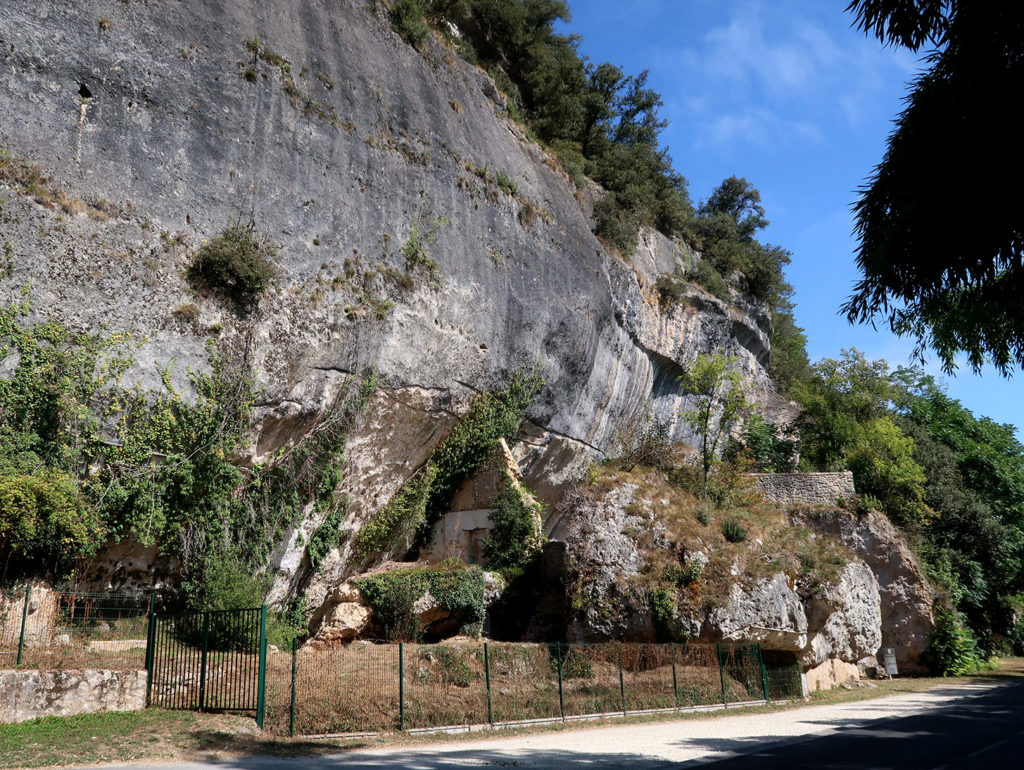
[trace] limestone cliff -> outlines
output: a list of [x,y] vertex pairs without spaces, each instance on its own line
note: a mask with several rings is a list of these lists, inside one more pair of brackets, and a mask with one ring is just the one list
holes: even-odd
[[[659,414],[672,417],[683,398],[673,375],[695,354],[720,348],[737,355],[765,401],[777,401],[767,377],[769,321],[766,309],[737,300],[733,308],[693,288],[694,303],[664,313],[651,288],[657,276],[695,258],[680,245],[649,232],[630,263],[612,254],[592,235],[588,216],[558,165],[506,115],[502,99],[488,77],[435,42],[420,54],[390,29],[383,6],[361,2],[193,3],[33,2],[14,0],[0,7],[0,143],[12,157],[39,166],[72,205],[61,207],[10,182],[0,186],[4,239],[13,246],[14,268],[1,285],[5,302],[31,281],[34,316],[56,318],[76,329],[133,330],[144,338],[129,379],[158,385],[156,366],[173,363],[177,386],[185,386],[187,369],[205,367],[207,339],[215,335],[227,350],[251,339],[262,392],[259,429],[248,461],[257,461],[301,434],[348,374],[375,365],[383,383],[347,450],[348,530],[381,507],[423,460],[474,393],[502,381],[519,366],[538,364],[548,384],[529,412],[528,438],[517,449],[529,485],[552,500],[589,458],[606,450],[618,427],[651,401]],[[235,216],[249,216],[279,247],[280,282],[254,317],[240,319],[211,299],[195,296],[181,275],[194,248]],[[406,270],[402,248],[415,232],[438,265],[436,282],[419,279],[410,291],[373,277],[389,267]],[[278,561],[291,572],[302,555],[285,544]],[[327,563],[328,584],[346,573],[343,556]],[[496,170],[514,180],[514,194],[493,182]],[[353,290],[352,272],[370,287]],[[302,523],[307,536],[320,522]]]
[[[353,374],[374,368],[381,383],[347,440],[341,490],[349,503],[340,529],[352,534],[381,509],[424,463],[478,393],[501,384],[522,367],[536,367],[546,381],[512,450],[526,486],[553,510],[591,461],[606,454],[620,429],[648,408],[670,422],[673,441],[693,438],[676,417],[686,400],[676,377],[697,354],[718,350],[737,356],[762,411],[778,417],[790,408],[769,381],[770,317],[767,307],[734,294],[728,304],[691,285],[683,301],[664,307],[654,288],[659,275],[680,272],[699,258],[684,246],[648,230],[628,261],[611,251],[591,233],[591,191],[578,192],[557,162],[511,119],[491,78],[433,39],[418,52],[392,31],[384,4],[354,0],[148,2],[7,0],[0,8],[0,146],[31,178],[0,174],[0,240],[11,245],[11,270],[0,270],[0,303],[16,302],[29,284],[34,319],[54,318],[76,330],[132,331],[140,341],[124,384],[158,387],[161,366],[177,388],[188,391],[188,371],[206,368],[210,340],[229,355],[247,354],[260,384],[256,430],[241,464],[255,465],[302,438]],[[255,314],[241,315],[190,288],[184,274],[196,249],[235,219],[248,219],[278,247],[279,278]],[[302,588],[309,608],[333,609],[356,568],[349,538],[311,573],[307,547],[322,518],[308,514],[276,543],[268,570],[277,577],[270,598],[280,602]],[[139,588],[151,580],[174,584],[174,565],[122,543],[85,574],[93,588]],[[799,651],[815,661],[835,650],[854,659],[876,640],[833,628],[827,591],[807,605]],[[871,605],[878,590],[859,561],[851,561],[835,591],[860,591]],[[605,563],[611,581],[634,566],[629,548],[610,534]],[[549,519],[547,530],[570,541],[585,536],[586,516],[571,522]],[[725,621],[703,635],[730,634]],[[619,621],[598,618],[612,634]],[[623,527],[633,514],[622,502]]]

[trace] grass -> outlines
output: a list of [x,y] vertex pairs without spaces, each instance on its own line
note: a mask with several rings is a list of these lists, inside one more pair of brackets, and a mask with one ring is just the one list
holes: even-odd
[[[414,735],[393,733],[355,740],[313,740],[306,738],[274,738],[260,733],[248,717],[151,710],[140,712],[88,715],[60,718],[50,717],[13,725],[0,725],[0,767],[46,767],[162,759],[203,760],[260,754],[278,756],[307,756],[333,754],[374,746],[398,747],[481,739],[480,733]],[[814,705],[838,704],[958,685],[1005,682],[1024,677],[1024,658],[1005,659],[999,670],[957,678],[929,677],[878,681],[875,688],[837,689],[812,695],[809,699],[759,706],[728,709],[728,715],[768,713]],[[504,729],[494,735],[508,736],[598,728],[606,724],[637,724],[713,718],[714,714],[700,712],[639,715],[582,723],[559,723]]]

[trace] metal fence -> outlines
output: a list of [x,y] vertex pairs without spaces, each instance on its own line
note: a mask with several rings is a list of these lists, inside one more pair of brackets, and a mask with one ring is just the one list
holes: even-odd
[[221,610],[155,615],[149,629],[146,664],[148,670],[147,705],[170,709],[254,711],[259,725],[263,724],[266,659],[266,628],[267,612],[265,606],[259,609]]
[[[565,719],[765,701],[782,694],[785,677],[779,672],[772,688],[758,645],[656,644],[611,643],[590,645],[505,643],[460,643],[381,645],[358,642],[343,647],[303,648],[271,654],[268,659],[267,694],[267,727],[282,733],[316,735]],[[786,676],[796,675],[796,688],[799,693],[799,670],[790,668]]]
[[46,669],[117,668],[141,668],[145,667],[148,623],[153,601],[151,596],[45,591],[27,589],[0,589],[0,667],[24,667]]

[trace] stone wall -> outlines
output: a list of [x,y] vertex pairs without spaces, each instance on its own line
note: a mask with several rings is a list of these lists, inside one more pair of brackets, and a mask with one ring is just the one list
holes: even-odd
[[44,716],[64,716],[112,711],[132,711],[144,709],[146,703],[146,670],[55,670],[49,671],[27,670],[2,670],[0,674],[0,723],[20,722]]
[[789,505],[801,503],[815,505],[834,505],[839,498],[852,498],[855,494],[852,472],[846,471],[827,473],[767,473],[751,474],[756,480],[757,490],[767,499],[782,505]]

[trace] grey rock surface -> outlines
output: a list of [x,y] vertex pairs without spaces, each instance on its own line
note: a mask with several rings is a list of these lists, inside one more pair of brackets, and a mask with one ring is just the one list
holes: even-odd
[[[0,8],[0,144],[13,156],[40,167],[76,206],[64,211],[0,181],[3,238],[15,249],[15,270],[0,286],[0,301],[11,301],[31,282],[32,315],[56,318],[73,328],[135,333],[137,344],[127,383],[158,387],[157,367],[172,364],[175,386],[188,390],[188,371],[206,367],[206,341],[214,337],[226,352],[250,348],[261,386],[260,425],[246,462],[255,462],[299,438],[350,375],[375,366],[383,384],[346,450],[347,531],[357,530],[420,465],[478,391],[501,384],[519,367],[537,365],[548,383],[529,411],[530,423],[515,451],[527,484],[547,502],[555,502],[591,459],[609,448],[619,427],[651,404],[658,415],[673,421],[673,438],[692,438],[675,416],[686,400],[675,378],[696,354],[717,350],[737,355],[765,411],[781,415],[789,403],[776,395],[767,376],[771,316],[765,307],[734,296],[732,308],[693,287],[689,307],[660,310],[653,287],[658,275],[693,263],[694,254],[656,233],[646,232],[632,264],[608,252],[591,232],[589,213],[556,163],[509,119],[490,79],[434,41],[419,53],[392,31],[381,4],[322,0],[270,5],[249,0],[110,4],[102,1],[8,0]],[[257,313],[244,319],[190,290],[182,275],[195,248],[235,218],[249,218],[279,246],[280,279]],[[321,522],[306,520],[284,537],[269,568],[280,572],[271,597],[278,602],[297,590],[308,567],[301,545]],[[411,291],[385,278],[386,270],[408,271],[402,248],[417,231],[439,270],[436,283],[414,268]],[[345,550],[330,555],[307,589],[314,607],[354,570]],[[478,174],[485,168],[516,180],[512,196]],[[249,39],[289,62],[286,69],[255,56]],[[110,564],[96,581],[109,580]]]
[[877,580],[881,621],[881,640],[879,646],[894,647],[899,668],[902,673],[925,673],[921,658],[934,625],[933,609],[935,594],[909,546],[891,522],[881,513],[874,511],[860,515],[836,509],[809,512],[791,513],[792,520],[828,536],[836,537],[866,563]]

